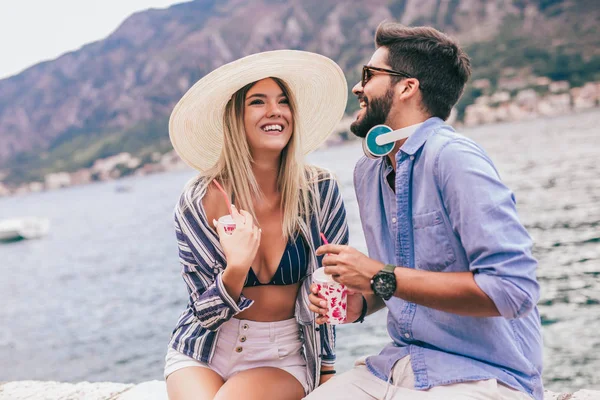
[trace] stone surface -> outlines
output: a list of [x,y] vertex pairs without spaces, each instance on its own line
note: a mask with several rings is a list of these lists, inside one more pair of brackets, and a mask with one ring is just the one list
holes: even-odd
[[135,385],[127,384],[106,382],[98,383],[82,382],[74,384],[70,383],[63,383],[51,381],[18,381],[14,382],[4,383],[0,388],[0,400],[103,400],[112,398]]
[[[0,385],[0,400],[168,400],[165,382],[156,380],[141,383],[137,385],[106,382],[98,383],[81,382],[76,384],[55,382],[25,381],[9,382]],[[544,400],[600,400],[600,390],[581,390],[572,394],[551,392],[547,390],[544,394]]]
[[156,380],[142,383],[122,393],[116,397],[116,400],[166,400],[168,399],[165,382]]

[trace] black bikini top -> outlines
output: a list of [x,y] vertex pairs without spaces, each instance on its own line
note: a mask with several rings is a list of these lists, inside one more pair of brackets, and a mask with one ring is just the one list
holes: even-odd
[[278,267],[270,282],[266,283],[260,282],[251,267],[248,273],[244,286],[247,287],[265,285],[288,285],[297,283],[305,276],[308,266],[308,252],[301,235],[298,234],[294,241],[291,237],[288,242],[284,251]]

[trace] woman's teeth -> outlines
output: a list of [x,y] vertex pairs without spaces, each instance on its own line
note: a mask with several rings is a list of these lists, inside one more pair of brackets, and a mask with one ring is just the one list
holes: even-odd
[[262,128],[264,132],[273,131],[277,131],[281,132],[283,129],[284,128],[280,125],[276,124],[272,125],[268,125]]

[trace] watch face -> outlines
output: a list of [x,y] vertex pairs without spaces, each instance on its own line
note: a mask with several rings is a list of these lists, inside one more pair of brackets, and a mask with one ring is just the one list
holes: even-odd
[[375,294],[381,297],[385,300],[391,298],[395,291],[396,287],[396,278],[394,273],[380,272],[373,277],[373,290]]

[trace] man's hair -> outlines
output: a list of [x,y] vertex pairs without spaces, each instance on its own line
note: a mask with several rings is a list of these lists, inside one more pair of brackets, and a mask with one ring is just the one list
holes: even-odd
[[[385,47],[389,50],[388,63],[393,70],[406,72],[419,80],[424,108],[431,115],[446,120],[449,116],[452,108],[458,101],[471,74],[470,60],[467,55],[460,47],[457,41],[443,33],[431,27],[407,27],[397,23],[383,22],[378,26],[375,37],[375,43],[377,47]],[[393,77],[397,82],[401,79]]]

